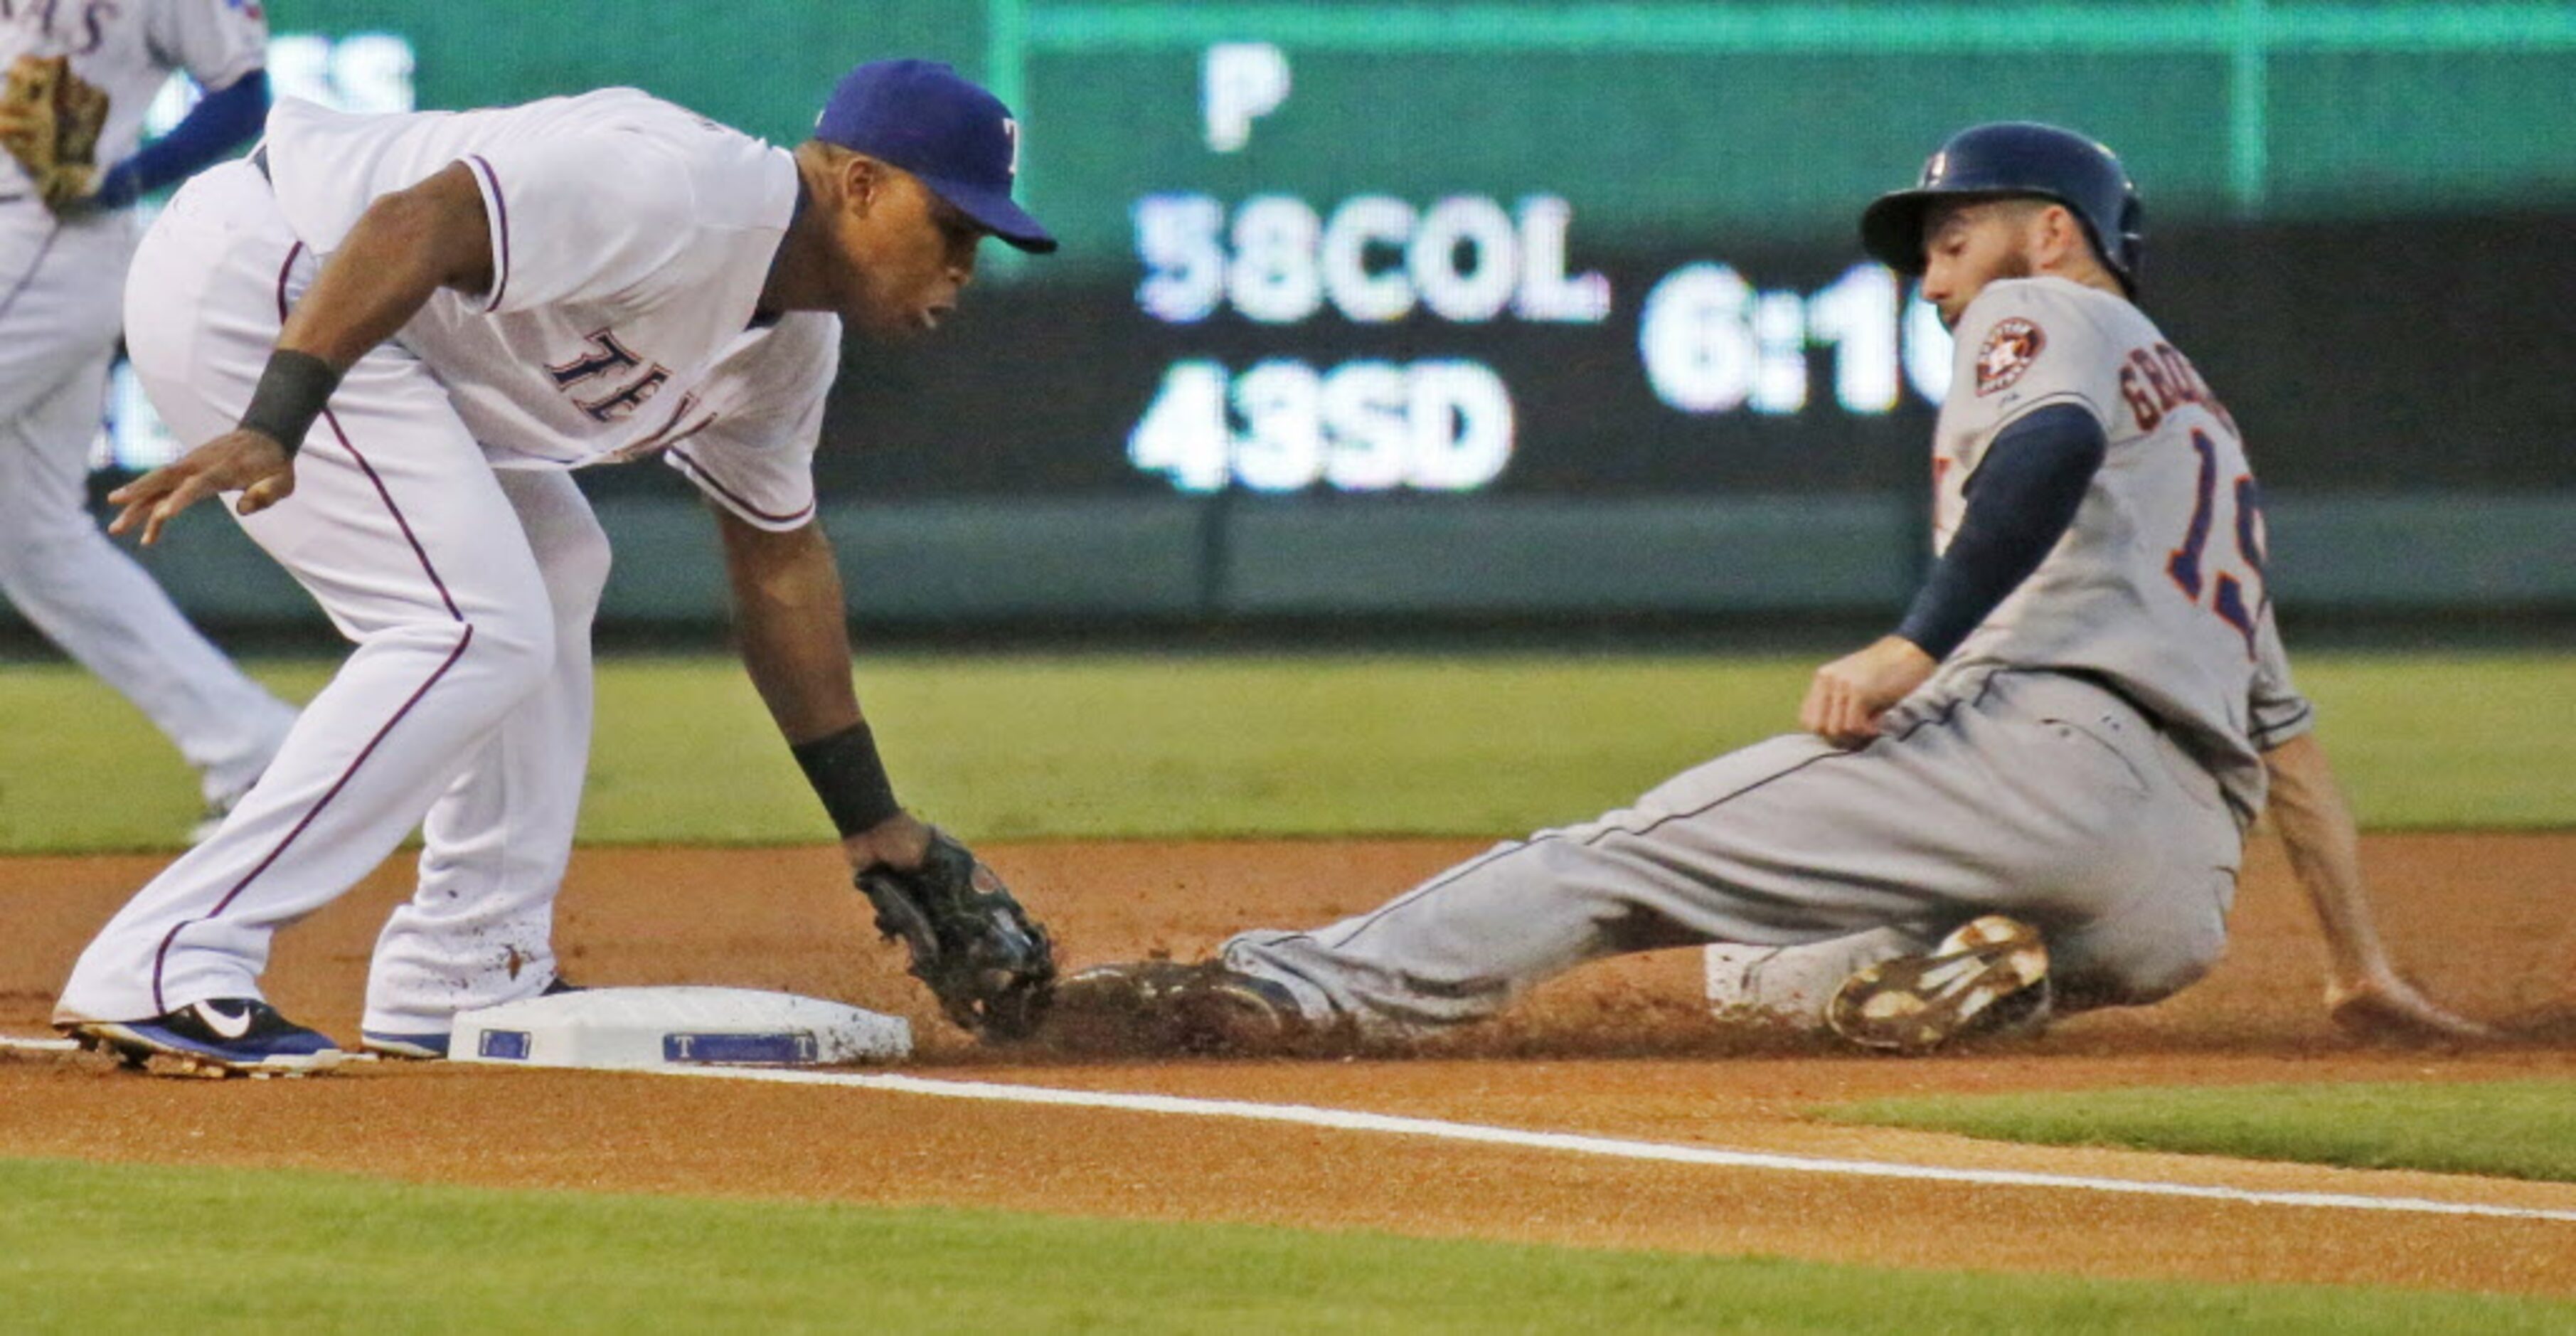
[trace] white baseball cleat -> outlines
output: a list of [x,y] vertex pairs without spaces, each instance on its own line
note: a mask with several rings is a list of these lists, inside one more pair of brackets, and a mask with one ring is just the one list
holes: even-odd
[[2053,1008],[2047,946],[2037,928],[2001,914],[1974,919],[1945,937],[1929,954],[1895,958],[1856,972],[1839,987],[1826,1008],[1827,1025],[1842,1039],[1866,1049],[1910,1054],[1928,1053],[1960,1039],[2034,1033],[2044,1026]]

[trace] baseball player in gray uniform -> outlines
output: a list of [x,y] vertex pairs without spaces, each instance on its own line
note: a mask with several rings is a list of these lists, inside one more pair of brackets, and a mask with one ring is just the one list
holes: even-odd
[[[923,333],[954,308],[987,234],[1034,252],[1056,243],[1012,198],[1019,126],[999,101],[940,64],[889,60],[856,67],[836,86],[808,142],[778,148],[628,88],[466,113],[352,115],[282,99],[252,157],[205,172],[178,194],[137,252],[126,322],[135,367],[158,409],[196,450],[113,495],[147,542],[189,504],[222,493],[253,537],[307,588],[356,647],[223,829],[146,885],[85,949],[61,995],[55,1023],[87,1045],[218,1073],[296,1073],[337,1065],[339,1044],[276,1013],[257,988],[273,933],[340,895],[421,827],[418,889],[387,921],[373,954],[361,1038],[388,1057],[443,1057],[454,1014],[558,987],[551,912],[569,854],[591,732],[590,630],[610,552],[570,469],[657,454],[700,489],[717,520],[745,666],[840,833],[848,862],[953,1014],[997,988],[1052,981],[1043,940],[972,857],[898,804],[853,691],[841,579],[817,519],[811,463],[846,321],[873,336]],[[946,899],[902,904],[909,878],[938,880]]]
[[2399,979],[2369,924],[2349,818],[2286,664],[2264,584],[2260,498],[2234,422],[2197,370],[2135,305],[2142,243],[2139,197],[2109,149],[2055,126],[2001,122],[1960,131],[1929,160],[1918,185],[1873,202],[1860,229],[1869,252],[1912,276],[1958,337],[1954,377],[1933,441],[1936,562],[1895,632],[1816,671],[1793,733],[1705,763],[1594,820],[1503,844],[1371,911],[1319,930],[1245,932],[1210,962],[1102,965],[1069,977],[1057,993],[1056,1036],[1071,1047],[1265,1049],[1337,1036],[1402,1038],[1491,1015],[1539,981],[1604,954],[1709,942],[1776,954],[1783,968],[1752,972],[1738,1001],[1882,1050],[1925,1051],[1966,1036],[2033,1029],[2052,1014],[2157,1001],[2199,979],[2220,956],[2246,828],[2267,803],[2333,947],[2328,1003],[2348,1024],[2420,1034],[2474,1034]]
[[[88,451],[99,427],[105,378],[117,342],[124,275],[135,241],[129,207],[142,195],[185,178],[256,133],[269,101],[264,66],[267,29],[258,5],[238,0],[147,0],[71,3],[0,2],[0,71],[43,58],[67,61],[66,73],[106,98],[94,161],[50,182],[35,181],[13,155],[0,154],[0,593],[54,643],[136,705],[197,769],[210,823],[233,805],[269,763],[295,712],[244,676],[185,620],[143,569],[106,539],[87,510]],[[185,70],[207,93],[168,136],[139,147],[146,108],[175,70]],[[17,131],[0,110],[0,140]]]

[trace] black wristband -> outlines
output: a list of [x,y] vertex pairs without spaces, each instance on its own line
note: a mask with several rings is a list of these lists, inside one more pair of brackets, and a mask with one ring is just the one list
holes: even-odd
[[845,837],[869,830],[901,811],[868,726],[864,721],[822,738],[790,746],[792,752],[840,834]]
[[323,412],[342,375],[320,356],[279,348],[269,357],[250,404],[238,424],[241,428],[257,431],[281,443],[290,458],[298,451],[314,420]]

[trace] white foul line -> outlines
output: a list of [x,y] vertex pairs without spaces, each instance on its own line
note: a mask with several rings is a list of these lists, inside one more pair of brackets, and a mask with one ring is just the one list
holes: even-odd
[[[2567,1222],[2576,1223],[2576,1211],[2356,1194],[2263,1191],[2179,1183],[1784,1155],[1520,1129],[1320,1107],[923,1078],[902,1075],[795,1069],[675,1065],[643,1069],[651,1074],[786,1084],[856,1087],[935,1097],[1262,1121],[1545,1150],[1632,1160],[1816,1174],[2087,1191],[2265,1205]],[[0,1050],[57,1052],[77,1049],[73,1040],[0,1037]]]
[[2201,1199],[2243,1204],[2576,1222],[2576,1210],[2335,1193],[2275,1192],[2166,1182],[1785,1155],[1520,1129],[1291,1104],[1278,1104],[819,1070],[668,1066],[648,1070],[660,1074],[791,1084],[849,1086],[936,1097],[1238,1119],[1433,1138],[1635,1160],[1792,1172]]

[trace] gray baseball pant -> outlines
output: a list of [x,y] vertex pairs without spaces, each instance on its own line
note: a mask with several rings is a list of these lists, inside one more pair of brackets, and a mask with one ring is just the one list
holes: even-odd
[[1403,1036],[1490,1016],[1542,981],[1591,959],[1634,951],[1715,942],[1786,946],[1850,938],[1857,964],[1926,947],[1966,919],[2000,911],[2043,930],[2062,1006],[2136,1005],[2164,998],[2202,976],[2221,954],[2243,837],[2212,776],[2122,697],[2085,677],[2011,669],[1960,682],[1949,696],[1909,701],[1880,740],[1847,752],[1805,733],[1778,737],[1702,764],[1599,819],[1504,844],[1434,877],[1380,908],[1315,931],[1248,931],[1224,945],[1228,967],[1284,985],[1311,1016],[1348,1018],[1365,1034]]

